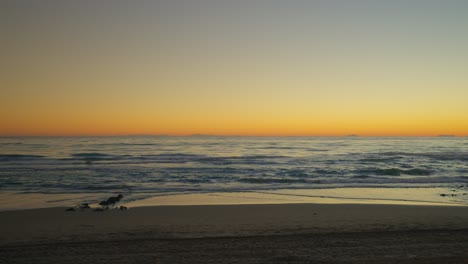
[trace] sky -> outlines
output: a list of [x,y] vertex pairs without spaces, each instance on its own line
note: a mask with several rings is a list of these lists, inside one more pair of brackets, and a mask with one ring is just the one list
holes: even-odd
[[427,136],[444,134],[468,136],[468,1],[458,0],[309,0],[242,0],[90,1],[48,1],[0,0],[0,135],[111,135],[156,134],[185,135],[196,134],[282,136],[336,136],[352,134],[367,136]]

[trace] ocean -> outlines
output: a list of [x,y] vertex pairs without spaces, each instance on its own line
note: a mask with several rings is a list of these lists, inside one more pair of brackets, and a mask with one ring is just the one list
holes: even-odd
[[118,136],[112,137],[0,137],[0,192],[54,194],[95,193],[104,194],[123,193],[127,195],[145,194],[146,196],[172,194],[220,192],[246,192],[299,189],[362,188],[451,188],[468,186],[468,137],[270,137],[226,137],[204,136],[174,137],[168,136]]

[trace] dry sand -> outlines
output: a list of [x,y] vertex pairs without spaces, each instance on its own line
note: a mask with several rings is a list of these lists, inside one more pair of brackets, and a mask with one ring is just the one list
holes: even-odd
[[111,211],[101,212],[87,211],[65,212],[63,208],[53,208],[0,212],[0,263],[222,263],[418,263],[468,263],[468,207],[358,204],[277,204],[273,205],[215,205],[193,206],[163,206],[132,208],[126,211]]

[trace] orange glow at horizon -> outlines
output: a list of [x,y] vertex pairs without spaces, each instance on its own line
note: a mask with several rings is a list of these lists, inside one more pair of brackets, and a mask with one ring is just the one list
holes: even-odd
[[154,1],[130,4],[117,2],[89,4],[52,0],[53,4],[32,3],[4,4],[0,10],[0,22],[5,26],[5,45],[0,46],[0,135],[188,135],[195,134],[261,136],[342,136],[354,134],[361,136],[430,136],[445,135],[468,136],[468,35],[466,30],[468,3],[401,3],[397,1],[340,1],[339,5],[334,1],[223,1]]
[[401,120],[392,123],[388,121],[371,121],[358,123],[351,120],[346,120],[327,122],[318,122],[311,120],[302,122],[298,120],[277,120],[273,122],[269,120],[245,120],[245,122],[235,121],[231,122],[227,121],[210,123],[205,120],[187,120],[183,121],[171,120],[163,120],[109,119],[105,120],[100,118],[92,120],[88,119],[79,121],[75,120],[68,120],[64,122],[60,120],[52,120],[48,122],[40,118],[36,123],[32,121],[21,124],[17,123],[9,126],[3,123],[2,130],[2,135],[34,136],[93,136],[144,135],[168,135],[181,136],[197,134],[208,135],[243,136],[344,136],[348,135],[369,136],[432,136],[443,135],[468,136],[468,125],[460,120],[443,120],[436,124],[432,122]]

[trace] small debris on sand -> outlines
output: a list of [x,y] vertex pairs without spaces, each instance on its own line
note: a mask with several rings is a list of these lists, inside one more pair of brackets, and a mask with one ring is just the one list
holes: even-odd
[[83,203],[78,207],[81,209],[90,209],[91,207],[90,208],[89,203]]

